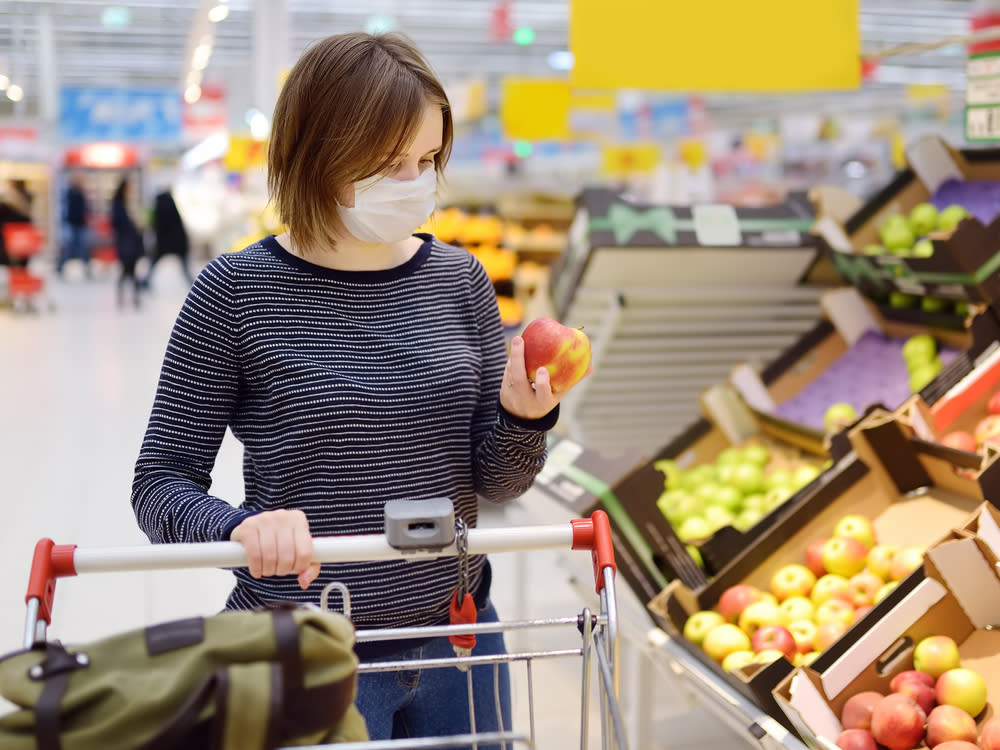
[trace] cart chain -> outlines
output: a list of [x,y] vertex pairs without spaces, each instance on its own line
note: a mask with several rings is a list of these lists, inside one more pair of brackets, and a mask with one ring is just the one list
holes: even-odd
[[463,601],[465,596],[469,593],[469,570],[468,547],[468,535],[469,531],[468,526],[463,518],[459,517],[456,521],[456,547],[458,554],[458,596],[459,602]]

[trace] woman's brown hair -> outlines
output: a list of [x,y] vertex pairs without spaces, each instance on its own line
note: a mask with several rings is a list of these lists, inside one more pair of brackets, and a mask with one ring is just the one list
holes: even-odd
[[427,104],[440,105],[443,118],[442,148],[435,158],[435,169],[440,173],[450,156],[453,128],[446,92],[413,42],[397,32],[375,36],[357,32],[330,36],[312,45],[291,69],[275,107],[268,156],[268,186],[280,219],[286,224],[296,244],[305,251],[334,246],[334,238],[341,228],[335,208],[338,197],[355,182],[384,172],[407,149],[418,131]]

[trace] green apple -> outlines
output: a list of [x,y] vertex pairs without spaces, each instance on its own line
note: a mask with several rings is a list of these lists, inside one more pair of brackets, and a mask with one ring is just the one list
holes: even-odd
[[789,470],[783,469],[775,469],[767,474],[765,481],[766,489],[789,488],[793,485],[793,475]]
[[728,510],[719,506],[707,506],[703,512],[703,518],[711,528],[711,534],[723,527],[732,525],[735,516]]
[[946,672],[961,666],[959,650],[956,642],[947,635],[935,635],[924,638],[918,642],[913,651],[913,661],[915,670],[926,673],[936,679]]
[[880,256],[889,254],[886,248],[882,245],[873,243],[865,246],[862,251],[862,254],[868,256]]
[[790,624],[802,620],[812,620],[815,614],[815,604],[808,598],[808,592],[806,595],[789,597],[779,604],[779,608],[782,614],[786,627]]
[[691,469],[686,472],[683,479],[683,488],[693,490],[700,485],[714,483],[718,480],[716,468],[710,464],[702,464]]
[[744,512],[749,511],[759,511],[763,514],[766,509],[766,493],[753,493],[755,494],[745,496],[743,503],[743,508]]
[[833,533],[833,537],[850,538],[856,539],[864,545],[866,552],[866,563],[867,561],[867,551],[872,549],[876,543],[875,531],[870,520],[859,514],[850,514],[844,516],[837,521]]
[[948,300],[939,298],[925,296],[921,300],[921,309],[926,312],[933,313],[938,313],[947,311],[952,303]]
[[935,695],[939,704],[954,706],[960,709],[972,717],[976,717],[985,709],[987,702],[987,685],[983,677],[974,670],[962,668],[956,668],[947,671],[940,675],[935,685]]
[[677,530],[677,536],[684,542],[704,539],[712,535],[714,530],[711,525],[705,518],[698,516],[693,516],[686,519]]
[[737,466],[731,478],[731,484],[739,490],[745,495],[749,495],[758,492],[765,487],[765,480],[764,473],[760,466],[755,463],[745,461]]
[[917,364],[930,361],[936,357],[938,349],[936,340],[930,334],[918,334],[908,338],[903,344],[902,349],[902,355],[908,369],[912,369]]
[[717,467],[729,465],[735,465],[741,463],[744,459],[743,452],[739,449],[735,447],[729,447],[722,450],[716,457],[715,462]]
[[754,443],[744,448],[743,453],[745,461],[755,464],[763,468],[771,461],[771,454],[768,448],[763,445]]
[[684,547],[688,554],[700,568],[704,569],[704,563],[703,558],[698,547],[694,545],[689,544]]
[[962,300],[955,302],[955,312],[957,315],[966,316],[969,314],[969,302]]
[[963,219],[969,216],[969,212],[962,206],[954,204],[947,207],[940,212],[938,219],[938,229],[942,231],[953,231]]
[[689,518],[698,514],[702,506],[699,500],[691,494],[681,490],[668,490],[659,497],[656,502],[658,508],[667,520],[673,525],[679,525]]
[[879,229],[880,236],[885,247],[892,252],[903,249],[909,249],[914,243],[916,238],[906,218],[901,215],[893,215],[886,220]]
[[702,648],[710,658],[720,663],[731,653],[737,651],[749,651],[751,645],[749,636],[735,624],[725,623],[710,630],[702,642]]
[[934,253],[934,246],[932,241],[928,239],[921,239],[916,242],[911,250],[910,255],[913,257],[924,258],[932,257]]
[[702,610],[694,613],[686,619],[683,629],[683,635],[687,640],[696,645],[700,646],[710,631],[716,627],[725,623],[725,620],[720,613],[710,610]]
[[766,510],[770,512],[781,506],[794,494],[792,489],[787,487],[775,487],[768,491],[765,497],[765,502]]
[[668,459],[661,459],[653,462],[653,468],[665,475],[665,488],[672,489],[680,487],[682,483],[684,472],[675,461]]
[[715,496],[721,485],[711,482],[706,482],[699,485],[692,490],[691,494],[699,500],[704,505],[708,505]]
[[815,466],[811,464],[804,464],[797,468],[792,477],[792,483],[794,487],[799,488],[806,486],[814,480],[820,475],[820,470]]
[[936,207],[927,201],[914,206],[909,215],[909,220],[911,228],[917,236],[923,236],[928,234],[937,228],[939,215]]
[[832,404],[825,412],[823,420],[825,433],[830,434],[839,432],[852,424],[857,420],[858,416],[856,409],[852,404],[844,402]]
[[936,378],[944,367],[939,359],[935,359],[930,362],[918,365],[910,371],[910,385],[911,391],[915,393],[920,391]]
[[894,291],[889,294],[888,302],[891,307],[899,309],[906,309],[915,307],[918,303],[919,299],[917,295]]
[[722,485],[716,487],[715,493],[709,498],[708,502],[710,507],[718,507],[723,508],[732,513],[736,513],[740,511],[743,505],[743,494],[737,488],[730,485]]
[[763,510],[759,508],[745,508],[735,517],[732,526],[741,532],[745,532],[754,526],[763,518],[765,514]]

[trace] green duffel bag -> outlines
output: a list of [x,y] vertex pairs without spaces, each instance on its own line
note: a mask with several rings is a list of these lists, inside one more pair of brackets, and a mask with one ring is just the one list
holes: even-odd
[[281,607],[255,612],[226,612],[211,617],[180,620],[117,635],[75,649],[48,642],[0,659],[0,695],[21,708],[0,718],[0,749],[9,750],[268,750],[278,747],[368,740],[366,725],[354,705],[358,661],[353,651],[354,633],[351,623],[342,616],[309,608]]

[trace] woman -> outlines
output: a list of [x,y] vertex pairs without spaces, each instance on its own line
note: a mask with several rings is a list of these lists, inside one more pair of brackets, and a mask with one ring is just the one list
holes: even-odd
[[[381,533],[387,500],[451,497],[459,517],[476,526],[477,495],[499,504],[526,492],[545,460],[545,435],[558,421],[558,401],[543,367],[528,380],[521,338],[512,340],[508,359],[495,293],[480,263],[468,252],[413,233],[433,211],[436,184],[451,152],[452,122],[445,92],[413,45],[403,36],[353,33],[330,37],[311,47],[291,70],[276,105],[268,158],[269,184],[279,216],[290,231],[213,260],[194,282],[169,343],[148,428],[137,463],[132,502],[140,525],[153,542],[239,541],[247,548],[249,570],[239,570],[228,608],[255,608],[276,599],[316,602],[324,584],[341,580],[352,592],[352,619],[359,628],[445,624],[458,573],[455,559],[313,565],[311,536]],[[447,735],[468,732],[466,675],[455,669],[361,675],[357,702],[373,738]],[[212,465],[227,427],[244,445],[245,498],[239,508],[208,494]],[[357,649],[362,660],[455,655],[446,639],[410,643],[402,656],[397,642]],[[492,667],[474,668],[477,731],[496,729]],[[470,557],[470,584],[482,622],[498,619],[489,599],[490,573],[485,556]],[[504,653],[501,635],[479,636],[474,654]],[[504,716],[510,715],[506,669],[500,686]]]
[[111,224],[121,271],[117,284],[117,294],[119,307],[124,304],[125,287],[127,283],[131,284],[133,304],[137,309],[140,305],[140,282],[136,274],[136,266],[145,253],[142,233],[130,215],[128,210],[129,192],[129,182],[127,178],[123,178],[116,189],[111,202]]

